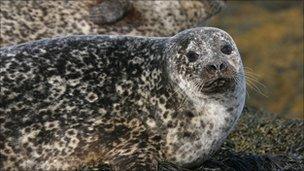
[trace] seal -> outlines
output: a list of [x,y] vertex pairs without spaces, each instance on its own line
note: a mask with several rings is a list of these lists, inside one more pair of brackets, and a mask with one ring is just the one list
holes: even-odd
[[189,168],[194,167],[208,158],[218,148],[234,126],[238,119],[244,106],[246,89],[242,61],[237,48],[231,37],[225,32],[219,29],[210,27],[201,27],[183,31],[172,37],[140,37],[103,35],[93,36],[74,36],[41,40],[0,49],[0,63],[1,67],[0,76],[0,118],[1,122],[0,147],[1,160],[0,167],[5,170],[15,169],[68,170],[103,164],[107,165],[113,170],[157,170],[159,162],[165,161]]
[[10,45],[14,45],[31,41],[59,36],[76,35],[107,34],[141,36],[167,37],[172,36],[179,30],[184,30],[196,26],[202,26],[203,22],[220,11],[224,6],[224,2],[221,0],[179,1],[161,1],[163,0],[143,1],[115,0],[89,0],[81,1],[67,0],[45,1],[30,0],[28,1],[0,1],[0,15],[1,27],[0,32],[1,36],[0,43],[1,47]]

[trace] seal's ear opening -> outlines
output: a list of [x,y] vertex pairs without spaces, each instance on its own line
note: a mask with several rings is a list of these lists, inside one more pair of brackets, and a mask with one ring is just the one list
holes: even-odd
[[189,51],[189,53],[188,51],[186,55],[187,57],[189,62],[194,62],[198,59],[199,55],[198,53],[197,55],[197,53],[193,51]]

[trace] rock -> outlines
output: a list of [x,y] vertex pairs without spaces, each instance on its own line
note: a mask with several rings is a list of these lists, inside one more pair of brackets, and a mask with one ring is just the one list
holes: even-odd
[[235,143],[235,150],[242,152],[249,152],[263,155],[266,154],[271,154],[275,155],[282,154],[288,154],[294,156],[299,156],[304,158],[304,120],[292,120],[276,117],[274,117],[274,114],[264,111],[258,110],[254,108],[245,108],[245,109],[235,130],[228,138]]

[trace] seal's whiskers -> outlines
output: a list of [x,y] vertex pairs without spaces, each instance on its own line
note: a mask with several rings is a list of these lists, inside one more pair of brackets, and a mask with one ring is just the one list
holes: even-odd
[[[237,75],[231,78],[235,81],[236,85],[236,86],[240,86],[241,82],[238,75],[236,74]],[[246,89],[246,96],[247,94],[249,98],[250,96],[250,95],[248,91],[248,89]],[[243,77],[245,75],[242,74],[238,74]]]
[[[258,80],[259,75],[254,73],[253,73],[252,69],[251,69],[244,67],[245,71],[244,74],[237,73],[236,72],[237,76],[245,77],[246,81],[246,83],[248,86],[250,88],[259,94],[260,94],[265,97],[269,97],[263,92],[263,90],[266,86],[262,83],[259,81]],[[246,90],[248,95],[249,95],[248,91]]]

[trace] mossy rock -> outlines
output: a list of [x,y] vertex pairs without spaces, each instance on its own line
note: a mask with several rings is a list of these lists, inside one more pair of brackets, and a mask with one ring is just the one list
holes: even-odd
[[241,152],[249,152],[263,155],[264,154],[288,154],[297,156],[300,155],[303,157],[304,153],[304,120],[290,120],[276,117],[272,114],[265,111],[259,110],[252,108],[245,108],[243,113],[237,126],[229,137],[229,141],[234,142],[235,146],[235,150]]

